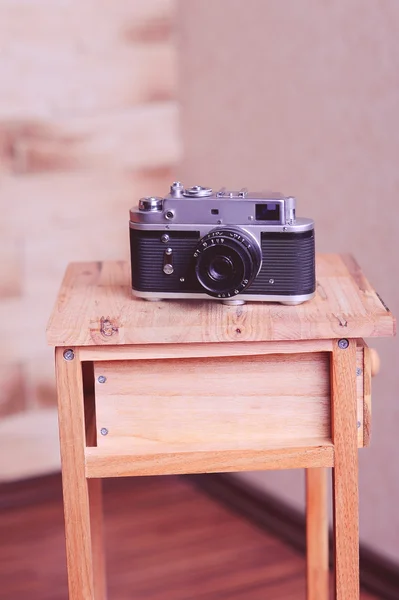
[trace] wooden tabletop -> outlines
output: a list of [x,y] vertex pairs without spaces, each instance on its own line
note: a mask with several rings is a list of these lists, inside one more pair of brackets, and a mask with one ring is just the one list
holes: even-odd
[[216,301],[174,301],[150,302],[132,297],[130,283],[130,265],[126,262],[109,262],[73,263],[68,266],[47,330],[47,342],[53,346],[77,346],[170,343],[293,340],[391,336],[395,334],[395,319],[378,295],[365,278],[355,260],[350,255],[320,254],[316,256],[317,293],[314,299],[298,306],[284,306],[280,304],[256,302],[238,306],[226,306]]

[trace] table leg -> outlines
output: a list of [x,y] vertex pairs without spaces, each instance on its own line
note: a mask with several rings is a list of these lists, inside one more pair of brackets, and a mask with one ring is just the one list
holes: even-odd
[[332,435],[334,446],[333,490],[334,536],[335,585],[336,600],[359,600],[359,542],[358,511],[358,457],[357,434],[356,371],[356,340],[350,340],[347,348],[341,348],[336,340],[333,346],[331,372],[332,376]]
[[306,525],[307,553],[307,600],[328,600],[329,594],[328,537],[327,491],[327,484],[326,469],[322,468],[311,468],[306,470],[306,510],[307,514]]
[[63,355],[64,348],[56,348],[56,367],[59,414],[59,424],[64,506],[69,594],[69,600],[106,600],[105,574],[102,535],[101,481],[85,479],[85,434],[84,401],[81,364],[78,357],[78,352],[74,350],[74,357],[70,360],[66,360]]

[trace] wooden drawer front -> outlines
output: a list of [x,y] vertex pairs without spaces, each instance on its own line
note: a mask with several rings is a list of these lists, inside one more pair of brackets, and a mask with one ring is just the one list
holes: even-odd
[[156,451],[161,448],[178,449],[196,447],[213,448],[230,447],[237,448],[294,446],[304,440],[314,441],[315,445],[331,438],[329,354],[320,352],[303,354],[149,360],[94,362],[96,407],[97,445],[112,450],[141,450]]

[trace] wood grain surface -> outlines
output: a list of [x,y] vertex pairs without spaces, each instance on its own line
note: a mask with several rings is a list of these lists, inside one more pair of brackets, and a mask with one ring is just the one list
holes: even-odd
[[356,344],[354,340],[349,340],[349,346],[345,349],[341,349],[336,342],[333,348],[331,364],[332,400],[332,429],[334,448],[333,488],[334,548],[334,564],[335,568],[336,600],[359,600],[359,509],[358,486],[358,462],[356,412]]
[[274,354],[297,354],[332,351],[332,340],[302,340],[300,341],[244,342],[237,344],[233,342],[177,344],[142,344],[114,346],[84,346],[79,348],[79,357],[81,361],[104,362],[142,360],[192,358],[201,358],[235,356],[250,356]]
[[311,469],[306,469],[306,543],[307,565],[307,600],[328,600],[329,596],[329,559],[328,536],[328,511],[327,488],[327,470],[320,468],[313,468]]
[[137,476],[150,475],[231,472],[263,470],[276,470],[315,467],[332,467],[334,463],[334,451],[332,443],[323,439],[319,440],[312,439],[297,442],[297,447],[290,447],[271,448],[266,445],[249,443],[247,448],[243,447],[238,450],[236,445],[230,446],[226,444],[225,449],[220,446],[207,448],[203,446],[193,445],[182,451],[180,447],[174,448],[168,445],[153,452],[148,448],[143,448],[141,454],[139,451],[126,454],[116,452],[112,454],[106,449],[95,447],[86,448],[85,454],[86,466],[86,474],[88,478]]
[[63,474],[63,491],[65,522],[66,549],[68,569],[69,600],[105,600],[105,570],[102,538],[101,489],[99,483],[86,479],[84,457],[85,433],[83,387],[81,363],[75,359],[68,361],[64,359],[62,349],[56,349],[56,365],[62,474]]
[[[247,439],[254,443],[261,442],[269,447],[280,441],[295,445],[295,440],[316,438],[330,440],[330,379],[328,353],[332,351],[332,342],[327,340],[292,342],[261,342],[185,344],[168,344],[103,347],[83,347],[79,349],[79,358],[91,373],[90,366],[93,359],[96,402],[96,419],[86,423],[93,430],[99,446],[140,450],[147,449],[154,453],[158,445],[170,444],[182,451],[186,443],[213,445],[234,439],[239,447],[247,447]],[[365,409],[370,415],[370,408],[365,407],[364,389],[370,389],[370,374],[364,367],[365,344],[360,340],[356,352],[357,426],[358,447],[364,446]],[[106,436],[99,435],[103,427],[108,431]],[[105,383],[99,383],[99,377],[105,377]],[[370,392],[366,402],[371,403]]]
[[363,445],[365,446],[369,446],[371,439],[371,428],[372,407],[371,400],[371,381],[373,374],[372,356],[377,353],[372,353],[371,349],[365,344],[364,347],[364,391],[363,398],[364,396],[363,413]]
[[292,307],[266,303],[249,303],[243,306],[227,306],[211,300],[201,301],[166,301],[154,303],[132,298],[130,284],[129,264],[125,262],[76,263],[69,265],[62,284],[58,299],[47,328],[47,340],[50,345],[61,346],[109,345],[128,344],[213,342],[322,339],[348,337],[393,336],[395,329],[394,317],[355,266],[354,259],[333,254],[317,255],[317,294],[315,298],[299,306]]
[[[97,445],[109,450],[150,448],[150,452],[157,452],[157,446],[184,447],[194,445],[217,448],[227,443],[240,449],[263,443],[272,448],[273,444],[295,446],[298,439],[331,440],[329,389],[329,354],[316,352],[300,355],[277,355],[242,357],[194,358],[175,360],[116,361],[94,364],[97,426]],[[107,435],[100,435],[103,428],[107,429]],[[99,383],[99,377],[105,377],[105,383]]]

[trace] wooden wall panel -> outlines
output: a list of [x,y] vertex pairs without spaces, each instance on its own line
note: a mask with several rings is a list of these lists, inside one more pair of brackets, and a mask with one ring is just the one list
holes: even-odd
[[23,286],[22,255],[21,239],[15,234],[4,231],[4,235],[1,236],[0,251],[0,263],[1,267],[0,288],[0,298],[17,297],[21,295]]
[[[46,345],[44,330],[66,265],[72,261],[128,258],[128,210],[144,194],[164,194],[174,178],[180,157],[180,142],[176,96],[175,0],[82,0],[32,0],[28,2],[0,0],[0,79],[3,83],[0,98],[0,318],[3,327],[0,342],[0,374],[3,384],[0,393],[0,417],[27,410],[27,417],[38,408],[55,407],[53,352]],[[22,424],[20,416],[12,422]],[[40,427],[40,416],[35,422]]]
[[104,114],[72,116],[55,119],[51,118],[26,121],[0,121],[0,173],[29,174],[65,171],[88,170],[103,171],[122,170],[174,163],[178,160],[180,148],[175,134],[178,126],[178,116],[177,105],[171,102],[142,105],[121,111],[111,111]]
[[33,0],[29,3],[0,0],[0,33],[2,56],[0,63],[0,79],[3,85],[0,100],[0,118],[34,115],[38,117],[124,108],[140,103],[172,100],[175,95],[176,63],[172,41],[174,0],[121,0],[117,2],[88,0],[63,2],[59,0]]
[[22,364],[8,364],[5,362],[0,365],[0,379],[1,383],[0,390],[0,419],[10,414],[24,410],[27,403],[27,390],[24,370]]
[[136,199],[146,193],[162,194],[175,173],[174,163],[117,172],[104,170],[100,171],[95,170],[53,173],[44,173],[24,177],[0,176],[0,201],[3,209],[0,221],[0,245],[5,238],[18,240],[19,251],[23,253],[23,245],[34,237],[38,237],[56,231],[70,231],[71,241],[76,241],[73,235],[74,227],[91,225],[92,234],[86,230],[86,237],[96,238],[95,227],[103,220],[114,219],[119,226],[123,216],[125,226],[129,209]]

